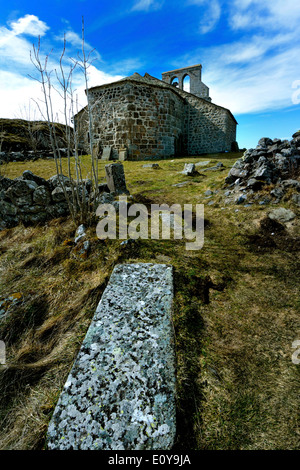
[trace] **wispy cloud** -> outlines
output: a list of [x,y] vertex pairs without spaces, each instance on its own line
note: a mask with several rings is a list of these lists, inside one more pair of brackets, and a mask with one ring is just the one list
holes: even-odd
[[206,34],[214,30],[218,23],[221,17],[222,10],[221,5],[219,0],[187,0],[187,5],[195,5],[201,7],[201,18],[199,24],[199,32],[202,34]]
[[164,0],[136,0],[132,8],[132,11],[142,11],[157,10],[161,8],[163,6]]
[[278,30],[278,28],[282,28],[285,30],[292,30],[298,26],[300,18],[300,2],[297,0],[263,0],[233,0],[231,7],[230,26],[236,30],[251,30],[255,28],[262,28],[265,30]]
[[198,63],[200,57],[203,64],[203,80],[210,88],[210,95],[215,103],[228,108],[236,114],[259,112],[287,107],[292,105],[292,93],[291,88],[294,81],[300,78],[299,62],[297,58],[299,54],[299,48],[298,31],[273,35],[259,34],[231,43],[224,44],[216,47],[198,49],[193,55],[189,54],[180,59],[180,63]]

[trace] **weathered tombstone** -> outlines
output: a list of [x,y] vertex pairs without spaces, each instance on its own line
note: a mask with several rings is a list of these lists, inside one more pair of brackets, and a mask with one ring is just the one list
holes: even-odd
[[119,150],[119,160],[122,161],[126,161],[128,158],[128,153],[126,148],[124,148]]
[[107,185],[111,193],[119,194],[123,194],[124,193],[128,194],[129,192],[126,187],[124,168],[122,163],[114,163],[105,166]]
[[175,387],[175,365],[174,342],[171,314],[173,294],[173,282],[172,267],[161,264],[142,263],[117,265],[103,294],[76,360],[61,394],[50,423],[47,436],[48,448],[52,450],[150,450],[155,449],[166,450],[171,449],[174,443],[176,428]]
[[102,155],[101,159],[103,160],[107,160],[107,161],[111,159],[112,151],[112,147],[110,146],[105,146],[103,149]]

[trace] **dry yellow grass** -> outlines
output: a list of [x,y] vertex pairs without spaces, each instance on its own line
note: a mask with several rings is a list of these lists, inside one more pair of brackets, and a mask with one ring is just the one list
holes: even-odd
[[[56,402],[114,265],[119,262],[168,262],[174,266],[175,285],[174,320],[176,339],[178,431],[175,449],[300,449],[299,412],[299,366],[292,363],[292,342],[300,337],[298,284],[300,264],[295,232],[271,235],[263,231],[257,221],[263,218],[268,209],[257,205],[241,208],[224,206],[220,197],[215,206],[205,206],[206,229],[204,248],[196,252],[186,252],[184,242],[141,240],[124,249],[118,240],[101,241],[96,238],[94,226],[88,229],[92,244],[89,259],[78,261],[70,257],[71,247],[63,242],[73,237],[75,228],[68,219],[49,222],[48,227],[18,227],[0,233],[0,296],[21,291],[23,300],[0,327],[0,338],[7,342],[8,367],[1,375],[0,421],[0,449],[40,449],[44,447],[45,432]],[[189,158],[172,161],[166,160],[158,162],[161,169],[151,170],[142,168],[143,162],[124,162],[127,184],[135,199],[170,203],[206,203],[205,189],[221,189],[226,172],[205,172],[192,179],[190,184],[179,189],[171,185],[188,179],[179,173]],[[25,168],[47,178],[54,173],[47,160],[27,165],[11,164],[6,167],[7,177],[19,176]],[[219,155],[216,159],[228,167],[235,161],[236,155]],[[104,178],[104,162],[99,167],[99,176]],[[208,160],[213,157],[205,156],[196,160]]]

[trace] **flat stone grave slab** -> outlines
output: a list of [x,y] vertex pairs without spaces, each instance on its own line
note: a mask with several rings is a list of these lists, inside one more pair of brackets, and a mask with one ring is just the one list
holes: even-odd
[[109,450],[167,450],[173,447],[176,430],[175,384],[175,360],[172,321],[173,280],[172,267],[162,264],[141,263],[117,265],[103,294],[76,360],[61,394],[49,425],[47,436],[48,450],[86,450],[90,449]]

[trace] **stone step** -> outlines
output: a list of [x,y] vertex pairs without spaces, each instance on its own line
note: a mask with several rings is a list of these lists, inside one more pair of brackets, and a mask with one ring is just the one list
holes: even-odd
[[120,450],[170,450],[174,443],[176,428],[175,385],[175,359],[172,320],[173,280],[172,267],[161,264],[141,263],[117,265],[103,294],[76,360],[61,394],[49,425],[47,437],[48,449],[55,450],[79,449]]

